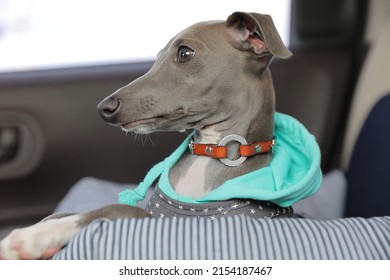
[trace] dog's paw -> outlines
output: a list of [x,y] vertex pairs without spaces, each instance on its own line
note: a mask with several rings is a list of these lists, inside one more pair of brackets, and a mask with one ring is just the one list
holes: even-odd
[[45,221],[26,228],[18,229],[13,230],[9,235],[0,242],[0,259],[49,259],[65,245],[73,236],[77,231],[77,225],[74,219],[65,218],[63,219],[58,219]]
[[0,242],[0,259],[46,259],[51,257],[62,247],[51,247],[50,241],[50,237],[46,236],[44,232],[41,231],[41,225],[38,224],[31,227],[20,229],[13,230],[5,239]]

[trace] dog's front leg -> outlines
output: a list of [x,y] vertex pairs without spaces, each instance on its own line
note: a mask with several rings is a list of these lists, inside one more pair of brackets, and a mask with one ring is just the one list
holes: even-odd
[[80,231],[82,227],[79,223],[83,215],[79,214],[58,218],[50,218],[29,227],[13,230],[5,239],[0,242],[0,259],[46,259],[50,258],[65,245],[70,241],[70,239]]
[[143,209],[126,205],[111,205],[83,214],[73,214],[65,216],[61,214],[53,215],[34,225],[20,229],[16,229],[9,234],[5,239],[0,242],[0,259],[49,259],[72,239],[82,228],[98,218],[106,218],[112,220],[120,218],[139,218],[150,217],[149,213]]

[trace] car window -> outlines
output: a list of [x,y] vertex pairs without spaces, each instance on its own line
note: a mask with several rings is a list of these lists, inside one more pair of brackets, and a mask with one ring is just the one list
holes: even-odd
[[91,65],[96,65],[135,62],[153,60],[158,52],[170,38],[184,28],[198,21],[217,19],[225,20],[233,11],[245,11],[271,14],[284,42],[288,45],[288,38],[290,19],[290,0],[271,1],[267,0],[243,0],[239,1],[209,0],[188,1],[176,0],[163,1],[153,0],[131,1],[123,0],[16,0],[0,0],[0,72],[9,72]]

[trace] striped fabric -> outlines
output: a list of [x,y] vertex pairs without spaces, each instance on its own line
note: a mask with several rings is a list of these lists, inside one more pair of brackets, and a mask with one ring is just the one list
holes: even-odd
[[329,221],[322,221],[306,219],[255,219],[245,216],[233,216],[214,220],[199,218],[157,219],[123,219],[115,221],[98,220],[82,230],[80,234],[73,239],[70,244],[56,255],[53,259],[159,259],[257,259],[386,259],[390,259],[390,217],[382,217],[366,219],[358,218],[341,219]]

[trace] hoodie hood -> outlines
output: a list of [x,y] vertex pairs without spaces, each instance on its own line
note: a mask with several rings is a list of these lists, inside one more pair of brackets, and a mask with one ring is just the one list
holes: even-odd
[[275,113],[275,130],[276,144],[274,148],[272,161],[268,166],[227,181],[211,192],[196,200],[190,197],[179,195],[173,190],[169,180],[169,171],[187,150],[193,135],[191,135],[179,146],[175,152],[151,169],[144,179],[135,190],[127,190],[119,193],[119,203],[135,205],[137,201],[143,200],[149,187],[159,178],[158,185],[160,190],[173,199],[186,203],[206,203],[234,199],[251,199],[272,202],[282,207],[287,207],[304,198],[312,195],[317,192],[322,182],[322,173],[320,167],[320,150],[314,136],[310,134],[302,124],[292,117],[281,113]]

